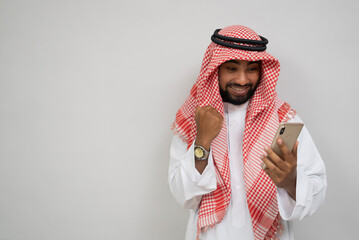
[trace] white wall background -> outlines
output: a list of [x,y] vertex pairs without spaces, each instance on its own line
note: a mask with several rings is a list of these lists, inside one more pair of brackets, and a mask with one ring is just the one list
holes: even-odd
[[357,239],[358,217],[357,202],[359,198],[358,185],[358,109],[357,105],[358,85],[358,2],[349,0],[292,1],[288,0],[257,1],[211,0],[186,1],[142,0],[103,1],[65,0],[60,1],[32,0],[0,0],[0,240],[150,239],[183,239],[187,218],[187,211],[180,208],[171,195],[167,183],[167,171],[171,134],[170,126],[177,110],[186,98],[197,76],[204,52],[215,29],[234,24],[247,25],[270,40],[268,51],[281,61],[282,70],[278,90],[280,96],[292,104],[306,123],[326,163],[329,186],[325,203],[315,215],[296,224],[296,239]]

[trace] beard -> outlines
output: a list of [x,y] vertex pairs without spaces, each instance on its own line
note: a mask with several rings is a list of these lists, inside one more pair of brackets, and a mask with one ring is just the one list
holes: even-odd
[[[245,86],[251,87],[250,88],[250,90],[244,95],[238,96],[234,96],[230,94],[227,90],[224,90],[220,88],[220,94],[222,98],[223,102],[227,102],[232,104],[235,105],[240,105],[248,101],[253,95],[258,85],[258,82],[254,87],[253,84],[246,84]],[[242,86],[238,84],[227,84],[226,87],[226,89],[231,86]]]

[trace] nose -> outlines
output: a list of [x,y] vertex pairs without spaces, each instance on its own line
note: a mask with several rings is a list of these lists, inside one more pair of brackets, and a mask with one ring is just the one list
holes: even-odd
[[235,76],[234,82],[237,84],[242,85],[246,85],[248,83],[248,79],[245,71],[241,70],[237,72]]

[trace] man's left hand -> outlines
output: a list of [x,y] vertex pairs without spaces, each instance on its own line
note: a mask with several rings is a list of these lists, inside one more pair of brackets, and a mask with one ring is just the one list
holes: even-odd
[[296,172],[297,166],[297,156],[298,140],[291,151],[289,149],[283,142],[282,139],[278,138],[277,142],[282,152],[283,158],[281,158],[268,147],[264,149],[268,156],[260,156],[263,162],[262,167],[267,174],[273,181],[276,186],[285,189],[291,197],[295,200],[296,198],[296,184],[297,170]]

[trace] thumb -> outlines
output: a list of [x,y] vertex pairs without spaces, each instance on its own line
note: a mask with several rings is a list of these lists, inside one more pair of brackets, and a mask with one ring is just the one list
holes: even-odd
[[292,152],[292,153],[294,157],[296,161],[297,159],[297,153],[299,142],[300,141],[296,141],[296,142],[293,147]]

